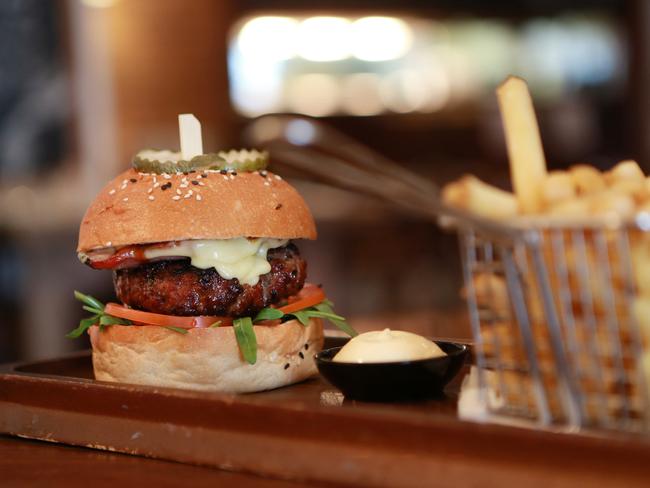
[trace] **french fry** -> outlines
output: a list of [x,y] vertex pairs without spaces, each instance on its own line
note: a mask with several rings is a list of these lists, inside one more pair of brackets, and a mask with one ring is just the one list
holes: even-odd
[[531,98],[525,81],[515,77],[510,77],[496,89],[505,135],[510,165],[512,183],[521,211],[528,214],[539,212],[543,206],[540,191],[540,185],[546,178],[546,165],[537,122]]
[[[502,318],[509,318],[510,314],[510,302],[506,283],[504,278],[490,273],[482,273],[476,275],[473,280],[473,284],[476,301],[478,306],[491,309],[496,315]],[[464,288],[462,292],[464,298],[467,298],[467,293]]]
[[552,171],[548,175],[541,185],[541,194],[543,202],[548,206],[557,203],[574,198],[576,195],[576,189],[573,178],[569,173],[562,171]]
[[555,203],[549,207],[548,213],[553,216],[580,217],[588,217],[590,214],[590,203],[585,197],[576,197]]
[[606,187],[605,179],[600,171],[593,167],[588,165],[576,165],[568,169],[572,177],[577,190],[579,194],[589,194],[604,190]]
[[650,298],[650,251],[648,248],[647,242],[641,241],[632,247],[631,258],[633,267],[635,274],[636,283],[638,291],[642,296]]
[[641,296],[639,296],[634,300],[633,307],[633,311],[636,321],[641,333],[646,341],[650,343],[650,298]]
[[590,204],[590,211],[595,215],[615,214],[624,217],[630,217],[634,215],[635,211],[635,203],[633,198],[627,194],[608,189],[608,190],[594,194],[589,198]]
[[444,203],[452,207],[465,208],[464,199],[465,199],[464,194],[465,192],[463,183],[459,180],[460,181],[454,181],[445,185],[442,190],[441,196]]
[[647,195],[645,179],[629,178],[631,179],[622,179],[616,180],[610,185],[610,189],[617,192],[627,194],[631,196],[636,200],[640,202],[644,200]]
[[518,214],[518,204],[514,195],[491,185],[484,183],[474,176],[466,175],[458,181],[445,186],[442,193],[443,201],[449,205],[464,209],[481,216],[489,218],[500,219],[512,217]]
[[626,160],[620,162],[616,165],[606,174],[606,178],[610,184],[616,181],[629,179],[640,180],[646,180],[643,172],[635,160]]
[[640,213],[641,212],[650,213],[650,199],[648,199],[644,201],[637,207],[636,211]]

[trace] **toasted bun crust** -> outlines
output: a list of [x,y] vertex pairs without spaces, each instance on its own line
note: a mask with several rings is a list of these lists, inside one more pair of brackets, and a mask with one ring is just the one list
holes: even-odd
[[125,245],[196,239],[228,239],[238,237],[265,237],[291,239],[300,238],[314,239],[317,235],[313,218],[305,202],[293,187],[269,172],[265,178],[257,172],[251,173],[243,172],[233,176],[226,176],[214,171],[207,172],[207,177],[198,178],[202,173],[164,175],[142,174],[133,169],[128,169],[105,186],[88,209],[81,223],[77,251],[82,252],[109,247],[120,247]]
[[313,357],[323,346],[323,328],[321,319],[312,319],[306,328],[295,319],[276,326],[254,326],[258,346],[257,361],[253,366],[244,361],[240,353],[232,327],[190,329],[188,334],[182,334],[156,326],[111,326],[100,332],[96,325],[89,329],[93,351],[93,363],[96,380],[221,392],[242,393],[261,391],[280,387],[301,381],[315,374],[316,368]]

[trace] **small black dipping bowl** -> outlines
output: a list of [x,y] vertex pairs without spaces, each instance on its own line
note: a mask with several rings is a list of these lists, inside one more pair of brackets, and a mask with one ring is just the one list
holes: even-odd
[[323,350],[314,357],[319,371],[330,383],[341,390],[347,399],[366,401],[408,401],[419,400],[441,396],[444,388],[459,372],[465,360],[468,350],[467,345],[436,341],[436,343],[447,355],[442,357],[410,361],[377,363],[345,363],[331,361],[342,347],[336,347]]

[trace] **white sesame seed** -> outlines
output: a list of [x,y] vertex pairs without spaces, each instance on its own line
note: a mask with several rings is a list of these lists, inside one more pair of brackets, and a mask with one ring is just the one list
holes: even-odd
[[201,175],[197,175],[196,179],[197,177],[197,179],[201,179],[204,177]]
[[156,183],[157,182],[157,178],[154,174],[153,178],[153,182]]
[[122,201],[127,202],[128,201],[128,197],[126,197],[122,199],[124,200]]
[[184,195],[185,200],[186,199],[191,197],[191,195],[192,194],[188,193]]
[[205,183],[201,182],[198,182],[199,186],[205,186]]
[[156,198],[152,195],[151,195],[147,198],[150,200],[154,200]]
[[223,178],[224,180],[228,180],[229,179],[227,175],[226,177],[224,174]]
[[235,176],[231,175],[228,177],[232,180],[236,179],[235,178]]
[[173,200],[180,200],[181,197],[178,195],[174,195],[176,196],[172,197]]
[[181,193],[182,193],[180,189],[177,189],[176,192],[179,196]]
[[196,196],[196,200],[201,201],[199,200],[203,200],[202,199],[201,195],[197,194]]
[[122,185],[126,185],[128,181],[129,180],[125,179],[122,181]]
[[153,188],[149,188],[147,191],[147,193],[152,193],[153,192]]
[[109,191],[110,196],[111,195],[115,194],[116,190],[114,189],[113,189]]
[[171,179],[171,175],[170,175],[166,173],[165,172],[162,176],[166,179]]
[[190,189],[188,192],[189,195],[192,195],[194,193],[193,190]]
[[182,184],[178,186],[181,188],[187,188],[188,186],[188,184],[184,183],[186,184]]
[[154,182],[153,188],[158,188],[156,187],[160,186],[160,183],[158,182]]
[[265,181],[264,184],[264,186],[270,186],[270,183],[267,181]]
[[111,247],[112,243],[111,241],[107,241],[105,244],[105,246],[109,247],[110,245]]
[[124,190],[126,187],[126,185],[124,184],[119,188],[122,190]]
[[283,180],[282,179],[279,175],[274,175],[275,179],[279,180]]

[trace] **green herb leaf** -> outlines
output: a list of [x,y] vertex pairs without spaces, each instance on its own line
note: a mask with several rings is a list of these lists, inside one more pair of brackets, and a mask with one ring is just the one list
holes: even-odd
[[244,359],[250,364],[255,364],[257,359],[257,343],[252,321],[250,317],[245,317],[243,318],[234,319],[233,326],[238,345]]
[[75,289],[74,294],[75,298],[80,301],[89,306],[102,311],[103,313],[104,308],[104,304],[95,298],[89,295],[86,295],[76,290]]
[[222,321],[218,321],[210,325],[209,328],[216,328],[221,326],[222,325]]
[[330,320],[345,320],[345,318],[341,316],[334,313],[327,312],[316,310],[318,309],[314,310],[309,309],[308,311],[310,315],[310,316],[315,317],[324,318]]
[[321,313],[328,315],[327,319],[342,331],[352,337],[358,335],[358,332],[351,326],[346,322],[345,318],[338,315],[334,313],[332,301],[331,303],[329,300],[325,300],[314,307]]
[[171,330],[178,333],[183,334],[183,335],[188,334],[188,330],[184,329],[185,328],[170,326],[165,326],[164,328]]
[[94,314],[103,314],[103,310],[102,310],[92,307],[85,305],[84,306],[83,304],[82,309],[85,310]]
[[253,322],[256,322],[264,320],[274,320],[282,318],[285,314],[281,311],[277,309],[268,307],[263,309],[257,314],[253,320]]
[[296,311],[286,315],[290,315],[293,316],[304,326],[308,326],[309,324],[310,317],[310,313],[308,309],[303,309],[305,310]]
[[75,298],[85,304],[81,307],[87,311],[93,313],[93,316],[87,318],[80,321],[80,326],[68,333],[65,337],[72,338],[78,338],[92,325],[98,324],[100,332],[104,330],[106,326],[117,325],[130,325],[133,323],[129,320],[116,317],[104,313],[104,304],[95,298],[75,290],[74,293]]
[[103,326],[118,325],[130,325],[131,323],[129,320],[115,317],[109,315],[103,314],[100,318],[99,324]]
[[95,316],[84,319],[81,320],[78,327],[66,334],[67,338],[75,339],[81,336],[89,328],[96,323],[99,318],[99,315],[95,315]]

